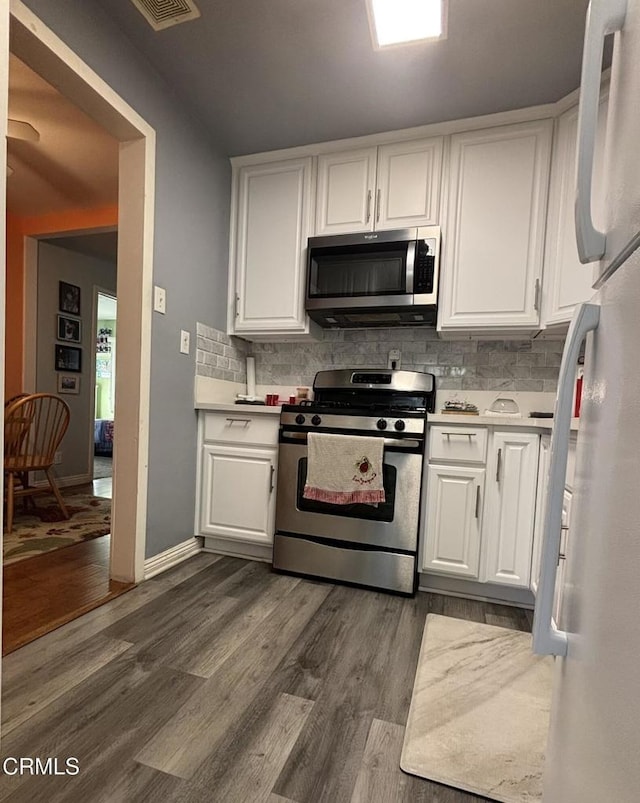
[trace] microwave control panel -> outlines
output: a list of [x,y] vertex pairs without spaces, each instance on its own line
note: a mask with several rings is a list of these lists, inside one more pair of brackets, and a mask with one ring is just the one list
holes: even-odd
[[433,293],[434,285],[435,258],[434,251],[434,242],[429,240],[418,240],[415,262],[414,273],[414,294],[429,294]]

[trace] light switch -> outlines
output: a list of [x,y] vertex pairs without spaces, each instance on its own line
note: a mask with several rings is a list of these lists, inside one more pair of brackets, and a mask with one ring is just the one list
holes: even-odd
[[181,330],[180,343],[180,352],[184,354],[189,354],[190,350],[190,333],[185,330]]
[[166,290],[163,288],[158,286],[154,286],[154,311],[164,314],[166,313]]

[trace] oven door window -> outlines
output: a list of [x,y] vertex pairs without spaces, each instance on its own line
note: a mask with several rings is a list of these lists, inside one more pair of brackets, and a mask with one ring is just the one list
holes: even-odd
[[308,298],[333,298],[401,295],[407,293],[406,269],[408,242],[392,242],[343,247],[314,248],[310,260]]
[[392,522],[394,517],[396,477],[397,472],[394,466],[383,464],[383,479],[386,501],[376,506],[364,504],[356,504],[338,505],[306,499],[303,494],[307,473],[307,458],[300,458],[298,462],[297,507],[301,511],[362,519],[373,521]]

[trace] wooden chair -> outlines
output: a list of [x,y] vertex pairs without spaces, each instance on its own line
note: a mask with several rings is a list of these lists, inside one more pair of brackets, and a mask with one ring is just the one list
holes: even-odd
[[[4,431],[4,470],[7,510],[7,533],[12,531],[15,497],[48,492],[44,489],[30,487],[28,479],[29,471],[43,471],[65,519],[70,517],[52,472],[56,451],[66,432],[70,418],[69,406],[61,399],[53,394],[39,393],[18,397],[5,408]],[[21,486],[16,487],[16,478]]]

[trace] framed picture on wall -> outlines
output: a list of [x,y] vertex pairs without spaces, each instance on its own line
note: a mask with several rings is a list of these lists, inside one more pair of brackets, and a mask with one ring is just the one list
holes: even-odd
[[80,376],[76,375],[72,375],[58,374],[58,394],[79,394],[80,388]]
[[63,281],[59,281],[59,311],[73,315],[80,316],[80,287]]
[[82,349],[70,346],[55,345],[55,371],[64,371],[80,373],[82,369]]
[[60,315],[57,316],[58,329],[57,340],[79,343],[81,342],[81,320]]

